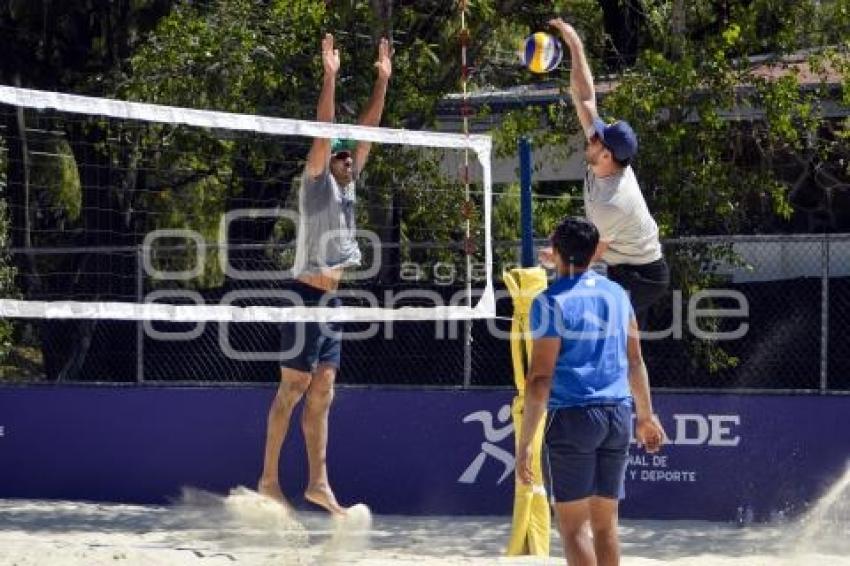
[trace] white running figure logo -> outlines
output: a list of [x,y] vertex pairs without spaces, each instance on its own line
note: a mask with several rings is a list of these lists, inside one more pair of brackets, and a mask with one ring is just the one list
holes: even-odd
[[481,445],[481,451],[458,479],[459,483],[471,484],[476,482],[478,475],[486,460],[488,455],[501,462],[506,467],[496,484],[501,484],[513,471],[515,467],[515,458],[512,453],[496,445],[514,432],[514,427],[512,423],[508,422],[511,416],[511,404],[504,404],[497,413],[498,422],[508,424],[498,429],[493,427],[493,417],[490,411],[482,410],[468,414],[462,419],[462,423],[477,422],[482,423],[485,440]]

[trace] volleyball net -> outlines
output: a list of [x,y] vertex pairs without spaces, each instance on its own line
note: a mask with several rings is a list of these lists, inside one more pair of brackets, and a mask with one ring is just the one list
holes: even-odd
[[[62,335],[75,342],[87,327],[110,328],[94,321],[138,321],[145,341],[184,342],[203,336],[205,322],[242,328],[296,320],[366,324],[375,322],[468,321],[495,316],[491,222],[491,139],[485,136],[367,127],[172,107],[0,86],[0,174],[5,184],[4,243],[0,267],[0,315],[7,326],[15,321],[66,321]],[[298,197],[307,152],[314,137],[371,141],[372,149],[352,200],[362,261],[345,272],[338,294],[342,308],[299,304],[291,291],[299,223]],[[255,345],[270,359],[271,349],[251,342],[255,330],[241,332],[239,356],[251,358]],[[41,323],[14,332],[41,333]],[[319,246],[333,242],[333,232]],[[222,345],[220,337],[209,348]]]

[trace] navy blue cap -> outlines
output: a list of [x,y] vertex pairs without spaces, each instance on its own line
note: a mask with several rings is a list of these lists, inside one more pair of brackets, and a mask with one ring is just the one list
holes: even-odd
[[628,123],[624,121],[617,121],[612,124],[607,124],[598,117],[593,119],[593,127],[600,140],[612,153],[617,160],[624,161],[631,159],[637,154],[638,148],[638,144],[637,137],[634,131]]

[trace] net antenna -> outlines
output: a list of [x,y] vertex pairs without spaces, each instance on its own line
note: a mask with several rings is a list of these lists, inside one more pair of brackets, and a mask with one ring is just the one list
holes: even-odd
[[[294,136],[304,138],[347,138],[378,143],[474,152],[481,167],[484,249],[484,289],[475,291],[467,284],[467,304],[443,306],[348,306],[341,308],[290,306],[238,306],[231,304],[176,304],[124,301],[25,300],[0,297],[0,317],[15,318],[104,319],[162,321],[275,322],[296,320],[317,321],[349,321],[362,322],[434,320],[469,320],[495,317],[495,302],[493,285],[491,136],[407,130],[310,121],[186,108],[92,97],[4,86],[0,86],[0,104],[40,111],[50,111],[120,120],[186,126],[214,130],[228,130],[278,136]],[[227,243],[220,239],[218,244],[223,265],[227,264]],[[470,245],[469,231],[463,247]],[[469,186],[466,178],[467,201],[469,201]],[[467,260],[468,277],[472,266]],[[476,303],[473,296],[481,293]],[[195,242],[200,248],[204,242]]]

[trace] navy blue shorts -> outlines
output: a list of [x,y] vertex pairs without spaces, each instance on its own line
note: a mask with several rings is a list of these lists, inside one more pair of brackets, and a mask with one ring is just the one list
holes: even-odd
[[[281,324],[280,367],[311,373],[320,364],[331,365],[339,370],[341,355],[341,338],[342,328],[340,323],[328,322],[293,322]],[[341,301],[335,294],[295,281],[290,290],[300,297],[300,303],[293,306],[309,306],[340,307]]]
[[631,436],[632,410],[629,404],[614,404],[554,409],[548,413],[545,434],[545,455],[544,462],[548,464],[546,472],[550,499],[557,503],[568,502],[595,496],[621,500],[625,495],[624,484],[628,449]]

